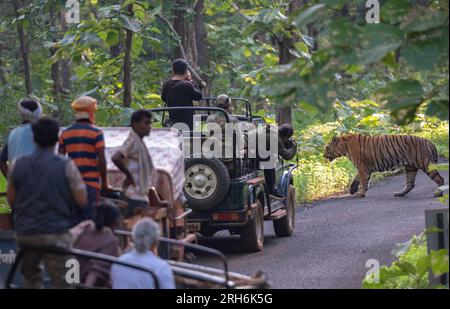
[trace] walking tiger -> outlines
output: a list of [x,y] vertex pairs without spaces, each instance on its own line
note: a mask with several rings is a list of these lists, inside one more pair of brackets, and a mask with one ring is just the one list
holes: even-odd
[[[368,184],[371,173],[393,170],[401,166],[405,166],[406,176],[406,185],[403,190],[394,194],[394,196],[399,197],[404,196],[414,188],[416,175],[419,169],[423,171],[435,182],[440,186],[444,185],[444,180],[437,170],[429,171],[429,164],[438,162],[438,155],[435,145],[429,140],[415,136],[405,135],[390,135],[368,136],[360,134],[349,134],[337,137],[333,137],[329,144],[325,145],[323,157],[330,161],[330,162],[339,157],[346,156],[353,164],[356,168],[358,172],[350,187],[350,193],[360,197],[364,197],[368,188]],[[435,196],[441,196],[442,192],[439,190],[435,192]]]

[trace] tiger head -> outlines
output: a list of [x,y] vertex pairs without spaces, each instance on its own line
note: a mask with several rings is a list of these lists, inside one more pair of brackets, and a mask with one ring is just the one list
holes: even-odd
[[341,138],[337,137],[338,136],[333,136],[332,140],[324,147],[324,151],[323,156],[326,159],[331,162],[335,159],[345,155],[345,152],[340,149],[341,144]]

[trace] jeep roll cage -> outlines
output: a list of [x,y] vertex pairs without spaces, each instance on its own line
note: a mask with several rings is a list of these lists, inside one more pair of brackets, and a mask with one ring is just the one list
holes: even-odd
[[163,112],[163,114],[161,120],[162,125],[164,126],[165,120],[164,122],[165,118],[166,110],[167,112],[174,111],[184,111],[182,110],[189,111],[208,111],[208,115],[209,115],[211,111],[218,112],[222,112],[225,116],[226,122],[228,123],[230,122],[229,118],[229,114],[224,109],[215,107],[192,106],[180,106],[178,107],[170,107],[150,108],[149,110],[150,112],[155,113]]

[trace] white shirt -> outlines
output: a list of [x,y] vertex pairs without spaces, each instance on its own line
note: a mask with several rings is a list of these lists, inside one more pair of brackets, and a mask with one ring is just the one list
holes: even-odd
[[[134,263],[150,269],[155,273],[158,280],[160,290],[161,289],[175,289],[175,284],[173,274],[169,264],[165,261],[149,251],[145,253],[140,253],[135,250],[134,250],[122,255],[119,259],[122,261]],[[136,269],[116,264],[113,264],[111,268],[111,277],[113,289],[154,289],[155,287],[153,277],[148,272],[144,272]]]

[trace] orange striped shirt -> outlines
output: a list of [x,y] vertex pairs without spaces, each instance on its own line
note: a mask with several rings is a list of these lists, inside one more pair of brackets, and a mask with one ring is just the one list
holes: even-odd
[[88,185],[97,189],[100,189],[100,174],[98,156],[97,152],[105,147],[104,140],[103,131],[99,128],[88,122],[77,122],[62,132],[59,141],[59,146],[60,152],[65,153],[72,159],[78,168],[82,176],[84,182]]

